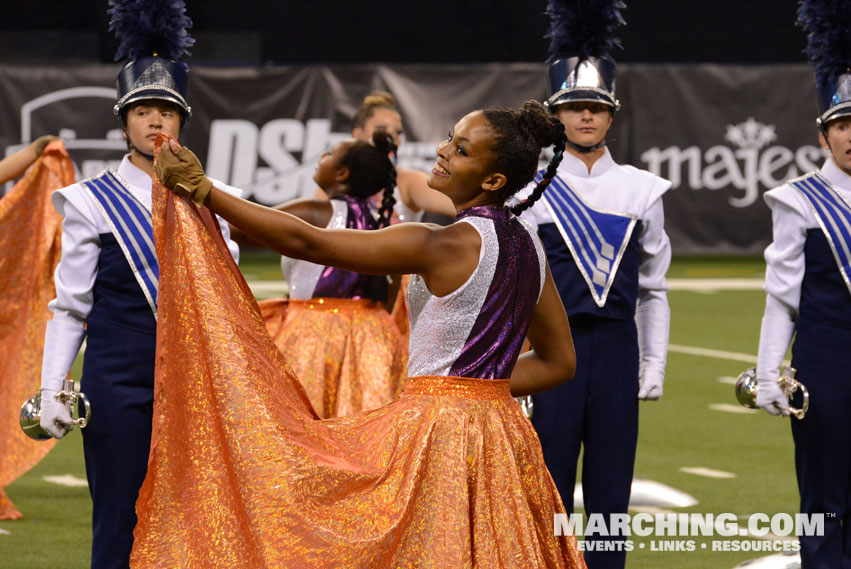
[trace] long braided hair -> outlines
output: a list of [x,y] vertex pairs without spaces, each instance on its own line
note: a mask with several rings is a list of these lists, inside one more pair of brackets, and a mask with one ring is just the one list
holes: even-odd
[[544,174],[543,178],[536,186],[529,198],[511,208],[512,213],[518,215],[533,205],[541,196],[553,178],[562,159],[567,139],[563,126],[560,121],[548,113],[541,103],[534,101],[528,101],[522,105],[520,112],[505,108],[487,108],[482,111],[497,136],[492,149],[496,157],[492,167],[506,176],[508,182],[502,192],[502,200],[507,200],[534,178],[537,168],[538,160],[542,148],[554,145],[555,152]]
[[377,129],[373,134],[371,144],[361,140],[355,140],[341,159],[341,166],[347,167],[350,172],[348,183],[350,196],[366,199],[379,192],[383,192],[378,221],[379,228],[388,226],[395,202],[394,191],[396,184],[396,169],[389,155],[396,153],[396,147],[391,136],[385,130]]
[[394,194],[397,181],[397,171],[393,159],[396,155],[398,149],[393,140],[392,136],[383,129],[378,129],[373,134],[372,139],[372,143],[387,159],[387,161],[391,164],[386,176],[386,182],[383,188],[382,199],[378,212],[379,216],[378,222],[380,227],[385,227],[390,224],[390,220],[396,200]]

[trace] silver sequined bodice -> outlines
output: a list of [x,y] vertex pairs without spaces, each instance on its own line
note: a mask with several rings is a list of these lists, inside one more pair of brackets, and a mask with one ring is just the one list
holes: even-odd
[[[408,375],[412,377],[420,375],[447,375],[462,352],[473,327],[481,312],[494,276],[499,255],[499,246],[493,220],[481,217],[467,217],[456,223],[469,223],[479,232],[482,242],[478,265],[467,281],[454,291],[442,297],[434,296],[419,275],[412,275],[408,289],[408,301],[410,321],[410,353],[408,365]],[[537,253],[541,286],[538,294],[543,288],[545,269],[545,254],[539,239],[527,222],[521,219],[522,226],[531,236]]]
[[[305,261],[282,256],[281,261],[281,268],[289,289],[289,298],[303,300],[312,299],[318,281],[326,267]],[[332,229],[345,228],[348,215],[348,208],[346,202],[342,200],[329,200],[334,210],[326,228]]]

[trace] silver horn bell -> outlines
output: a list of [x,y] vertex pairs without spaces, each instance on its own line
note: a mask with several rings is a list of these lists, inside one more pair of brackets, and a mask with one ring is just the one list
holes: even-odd
[[532,418],[534,406],[532,396],[527,394],[526,396],[515,397],[515,399],[520,406],[522,412],[527,419],[531,419]]
[[[803,419],[809,407],[809,394],[804,385],[795,379],[796,369],[784,366],[778,379],[782,392],[791,400],[794,394],[800,389],[803,397],[803,402],[800,409],[789,407],[790,414],[799,419]],[[746,407],[754,409],[758,408],[756,402],[758,390],[758,382],[756,376],[756,369],[752,367],[739,374],[735,387],[736,396],[739,403]]]
[[[55,397],[66,406],[72,418],[73,425],[83,428],[88,424],[91,414],[91,409],[89,401],[83,393],[75,391],[74,381],[70,379],[64,379],[62,390],[57,393]],[[20,425],[24,433],[30,438],[41,441],[52,438],[50,434],[40,426],[41,414],[41,389],[39,389],[34,396],[30,398],[23,404],[20,414]],[[79,416],[77,402],[82,402],[85,411],[83,417]]]

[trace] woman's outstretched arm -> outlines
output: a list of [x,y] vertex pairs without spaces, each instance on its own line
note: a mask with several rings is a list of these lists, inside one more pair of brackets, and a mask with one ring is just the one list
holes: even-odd
[[39,157],[47,144],[52,141],[59,138],[52,135],[45,135],[40,137],[24,148],[0,161],[0,183],[4,183],[17,177],[24,173]]
[[366,274],[421,274],[436,295],[446,294],[461,285],[476,268],[481,241],[477,231],[467,224],[446,227],[424,224],[401,224],[373,231],[318,228],[292,215],[250,202],[213,188],[206,203],[210,209],[241,229],[254,240],[281,254],[319,264],[334,266]]
[[[318,199],[300,198],[273,206],[273,209],[286,212],[296,216],[317,227],[323,227],[327,226],[333,213],[333,209],[330,203],[327,199],[322,200]],[[264,248],[264,245],[256,241],[249,236],[241,229],[235,225],[230,224],[231,239],[242,247],[260,248]]]
[[540,298],[535,308],[527,336],[532,346],[532,351],[521,354],[511,375],[510,382],[511,393],[515,396],[530,395],[556,387],[572,379],[576,368],[576,357],[569,324],[563,305],[547,265],[545,284]]
[[172,138],[156,157],[155,172],[164,185],[179,194],[209,206],[211,210],[242,230],[251,238],[273,250],[290,257],[367,274],[419,274],[424,278],[432,293],[439,296],[452,292],[467,280],[478,264],[481,241],[478,231],[469,224],[463,223],[445,227],[423,224],[401,224],[378,230],[326,229],[316,227],[292,215],[250,202],[221,191],[205,174],[196,156]]

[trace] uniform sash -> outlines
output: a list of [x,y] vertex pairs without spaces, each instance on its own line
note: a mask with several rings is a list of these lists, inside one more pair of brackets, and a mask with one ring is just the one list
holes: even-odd
[[799,190],[807,200],[821,229],[827,238],[841,274],[846,286],[851,294],[851,281],[848,276],[851,272],[851,205],[832,185],[820,172],[814,172],[788,182],[791,186]]
[[[597,210],[587,205],[577,193],[569,187],[565,179],[556,174],[542,198],[587,284],[597,306],[604,306],[621,260],[637,220],[635,215]],[[542,179],[544,170],[540,170],[534,179],[536,184]]]
[[95,203],[110,227],[124,254],[156,318],[157,314],[157,301],[159,274],[159,265],[153,241],[153,231],[151,213],[133,194],[126,183],[110,168],[95,176],[81,182],[93,198]]

